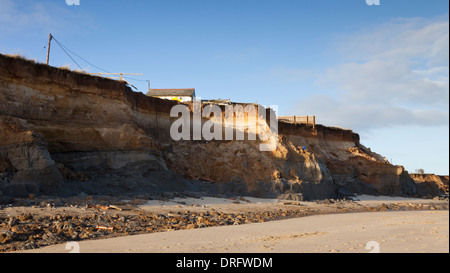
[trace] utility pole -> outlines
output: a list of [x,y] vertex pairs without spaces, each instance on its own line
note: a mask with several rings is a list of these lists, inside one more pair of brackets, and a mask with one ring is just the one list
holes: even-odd
[[49,38],[47,50],[47,57],[46,62],[47,66],[49,64],[49,60],[50,48],[52,38],[52,34],[50,32],[49,37]]

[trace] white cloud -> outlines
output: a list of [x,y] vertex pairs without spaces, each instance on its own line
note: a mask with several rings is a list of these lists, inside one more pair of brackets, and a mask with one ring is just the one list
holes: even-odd
[[377,128],[388,128],[400,125],[437,126],[448,124],[449,117],[448,112],[434,109],[414,109],[386,103],[356,103],[338,98],[337,99],[327,95],[318,95],[309,97],[297,104],[297,112],[312,114],[316,115],[319,123],[331,126],[339,126],[361,132]]
[[370,61],[362,63],[345,63],[328,70],[324,76],[319,80],[324,84],[338,89],[344,91],[342,98],[349,102],[368,103],[388,103],[400,105],[407,104],[434,105],[442,105],[445,98],[448,102],[448,76],[438,76],[439,69],[435,68],[425,69],[422,71],[414,71],[410,64],[394,59],[390,61]]
[[340,42],[336,45],[339,49],[339,53],[346,58],[360,60],[390,60],[394,59],[408,60],[412,57],[418,58],[418,60],[424,60],[431,65],[435,65],[438,63],[444,63],[448,65],[449,27],[448,15],[446,18],[441,17],[430,19],[419,18],[399,19],[380,25],[374,25],[362,28],[360,32],[343,37],[339,37]]
[[340,39],[342,43],[338,50],[341,58],[349,61],[341,63],[327,69],[317,78],[316,83],[323,88],[334,91],[302,99],[296,106],[299,112],[315,113],[323,124],[334,125],[351,128],[357,131],[401,125],[408,125],[431,126],[448,124],[449,118],[449,63],[448,59],[449,43],[449,25],[448,18],[444,19],[425,20],[426,19],[399,20],[365,30],[361,33],[354,34]]
[[[0,23],[2,26],[2,32],[7,34],[11,34],[17,31],[26,31],[29,27],[37,28],[41,28],[47,25],[54,25],[53,20],[48,8],[45,7],[43,3],[16,1],[8,0],[0,0],[1,9],[0,10]],[[21,5],[19,8],[19,2]]]
[[7,0],[0,0],[0,35],[4,38],[8,38],[23,35],[21,36],[39,33],[62,33],[70,29],[79,28],[81,29],[92,25],[92,20],[82,13],[66,5],[64,1],[59,2],[55,1]]

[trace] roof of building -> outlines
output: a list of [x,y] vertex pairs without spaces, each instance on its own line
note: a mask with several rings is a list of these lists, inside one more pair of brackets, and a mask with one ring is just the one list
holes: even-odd
[[195,97],[195,89],[193,88],[189,88],[191,89],[149,89],[149,90],[146,95],[149,96],[174,96],[181,97],[186,96],[191,97]]

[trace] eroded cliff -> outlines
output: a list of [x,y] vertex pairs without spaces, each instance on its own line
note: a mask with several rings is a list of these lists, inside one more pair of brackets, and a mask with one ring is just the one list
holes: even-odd
[[432,174],[411,174],[411,176],[415,181],[417,185],[418,191],[421,195],[440,196],[438,195],[448,194],[449,190],[449,176],[443,176]]
[[26,196],[30,194],[76,194],[82,191],[92,194],[99,193],[142,193],[162,191],[204,191],[214,193],[250,194],[261,196],[271,196],[285,194],[297,199],[322,199],[357,193],[392,195],[413,195],[417,193],[417,184],[401,166],[395,166],[360,144],[358,135],[351,131],[318,125],[314,128],[308,125],[279,123],[278,145],[272,152],[260,152],[259,147],[260,141],[244,140],[216,141],[173,141],[170,136],[170,126],[175,119],[170,117],[170,111],[177,102],[148,97],[141,93],[133,92],[125,83],[34,63],[23,59],[0,55],[0,191],[3,195],[16,196]]

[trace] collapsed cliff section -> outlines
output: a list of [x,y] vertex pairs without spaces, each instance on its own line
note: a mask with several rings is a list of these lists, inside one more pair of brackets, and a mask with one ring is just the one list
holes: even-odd
[[148,97],[141,93],[133,92],[125,83],[34,63],[23,59],[0,55],[0,194],[12,196],[25,196],[29,194],[76,194],[82,192],[90,194],[107,194],[148,193],[168,191],[202,191],[214,194],[218,193],[275,197],[282,194],[287,198],[302,200],[333,198],[355,193],[391,195],[412,195],[417,193],[417,184],[401,166],[394,166],[359,143],[359,136],[351,131],[319,125],[315,127],[299,124],[278,123],[279,130],[278,143],[274,151],[261,152],[259,148],[260,141],[246,140],[213,141],[171,140],[170,128],[175,119],[170,117],[170,111],[177,102]]
[[305,147],[307,152],[313,154],[317,162],[321,162],[326,168],[338,192],[345,193],[360,193],[378,195],[403,195],[410,196],[416,194],[417,191],[415,183],[402,166],[396,166],[389,163],[386,159],[360,144],[359,135],[350,130],[319,125],[312,129],[306,125],[290,125],[280,126],[280,134],[284,135],[296,146]]
[[341,197],[354,194],[413,196],[417,193],[417,187],[415,182],[408,174],[402,166],[395,166],[389,163],[386,159],[360,144],[359,135],[349,130],[318,125],[314,127],[304,124],[292,124],[279,122],[279,129],[278,144],[275,150],[271,152],[259,152],[259,142],[245,141],[219,141],[177,142],[164,152],[165,160],[168,166],[182,176],[192,179],[199,179],[217,183],[226,181],[243,182],[251,189],[261,181],[273,181],[268,185],[273,191],[274,185],[288,185],[289,191],[288,197],[301,200],[306,200]]
[[37,192],[42,191],[51,194],[57,194],[63,184],[63,179],[48,151],[46,142],[41,134],[30,130],[26,121],[18,118],[1,116],[0,118],[0,191],[7,195],[18,196],[27,196],[31,192]]
[[438,196],[448,194],[449,190],[449,176],[444,176],[432,174],[423,174],[420,173],[416,174],[411,174],[411,176],[417,184],[418,190],[419,193],[424,196],[428,195],[433,196]]

